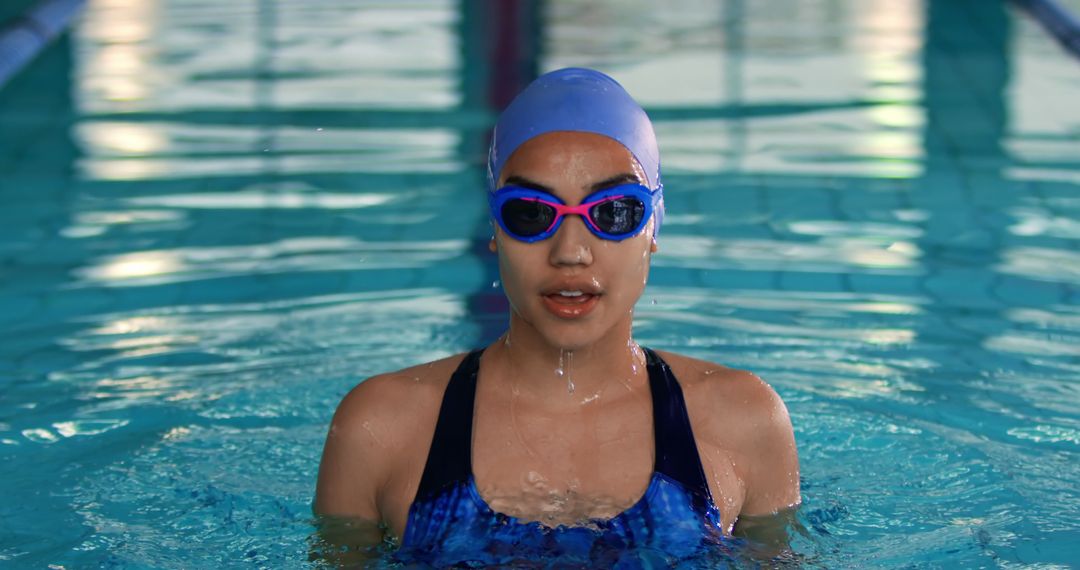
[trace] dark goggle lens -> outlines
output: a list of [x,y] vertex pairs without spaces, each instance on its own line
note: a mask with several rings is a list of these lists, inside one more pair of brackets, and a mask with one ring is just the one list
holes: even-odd
[[525,237],[531,237],[541,234],[550,227],[556,214],[553,208],[545,204],[535,201],[520,199],[514,199],[506,202],[502,207],[501,212],[504,224],[514,234]]
[[645,206],[640,200],[629,197],[624,197],[603,202],[594,206],[590,210],[590,216],[594,224],[601,230],[609,234],[618,235],[628,234],[635,230],[644,218]]

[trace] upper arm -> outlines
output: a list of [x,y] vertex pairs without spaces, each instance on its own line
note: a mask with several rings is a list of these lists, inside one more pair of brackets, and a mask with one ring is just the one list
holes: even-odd
[[388,475],[392,458],[386,447],[394,426],[386,417],[385,410],[392,409],[392,376],[377,376],[360,383],[340,403],[334,415],[327,436],[319,469],[314,509],[317,514],[338,516],[380,522],[382,517],[378,507],[379,492]]
[[742,399],[746,404],[739,414],[741,425],[738,430],[741,441],[736,443],[745,467],[746,494],[740,514],[749,516],[772,514],[794,506],[800,502],[799,463],[792,425],[786,406],[776,392],[761,379],[745,372],[745,381],[740,388]]

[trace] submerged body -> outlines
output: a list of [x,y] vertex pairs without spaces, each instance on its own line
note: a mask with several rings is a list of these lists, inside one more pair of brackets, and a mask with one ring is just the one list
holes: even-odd
[[[385,531],[447,564],[476,555],[456,550],[456,524],[476,530],[470,522],[482,519],[534,528],[510,532],[518,546],[529,543],[531,532],[550,537],[555,527],[584,527],[605,532],[642,523],[642,528],[687,528],[671,521],[695,521],[696,536],[648,542],[669,558],[678,558],[705,537],[730,536],[741,517],[775,513],[799,503],[798,463],[790,421],[782,401],[766,383],[748,373],[664,351],[651,363],[632,337],[633,307],[645,287],[663,205],[653,130],[639,107],[616,115],[601,107],[614,95],[626,106],[629,98],[611,78],[584,69],[533,84],[522,99],[549,107],[508,111],[528,134],[504,138],[497,127],[491,165],[492,215],[496,222],[490,248],[498,256],[501,281],[511,306],[509,331],[473,362],[461,355],[373,378],[358,385],[343,401],[332,422],[320,470],[315,508],[318,513],[369,522],[367,529],[335,542],[357,545],[377,542]],[[472,418],[435,429],[451,378],[464,361],[475,379],[473,405],[456,405]],[[467,530],[460,531],[482,552],[498,549],[505,529],[495,525],[486,545]],[[664,465],[692,465],[702,481],[694,484],[665,471]],[[641,509],[655,500],[672,500],[671,509],[650,522]],[[657,413],[655,406],[678,392],[685,411]],[[597,109],[603,124],[578,126],[575,117],[595,118],[589,108]],[[570,122],[533,126],[546,113]],[[610,131],[610,123],[626,115],[631,126]],[[675,416],[689,429],[665,431]],[[654,392],[658,373],[670,389]],[[449,470],[451,478],[424,474]],[[553,535],[582,535],[562,528]],[[672,505],[680,501],[698,506],[687,509]],[[509,138],[514,145],[508,150],[499,145]]]

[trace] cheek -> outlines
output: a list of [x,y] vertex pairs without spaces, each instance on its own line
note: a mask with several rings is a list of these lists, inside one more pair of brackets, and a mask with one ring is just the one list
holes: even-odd
[[520,301],[522,297],[530,286],[535,283],[535,279],[530,268],[536,267],[536,262],[530,262],[530,257],[523,252],[513,251],[515,243],[508,248],[504,242],[500,241],[498,245],[498,263],[501,283],[504,291],[512,305]]
[[637,244],[623,255],[613,256],[611,261],[615,262],[608,274],[613,277],[613,281],[618,285],[617,290],[621,300],[631,306],[635,303],[642,293],[649,274],[651,256],[649,250],[651,240]]

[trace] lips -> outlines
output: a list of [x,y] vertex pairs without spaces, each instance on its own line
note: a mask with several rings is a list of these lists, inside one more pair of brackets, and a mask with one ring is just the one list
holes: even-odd
[[543,291],[542,296],[544,307],[556,317],[564,319],[575,319],[584,317],[593,310],[602,294],[597,286],[590,284],[581,284],[565,283]]

